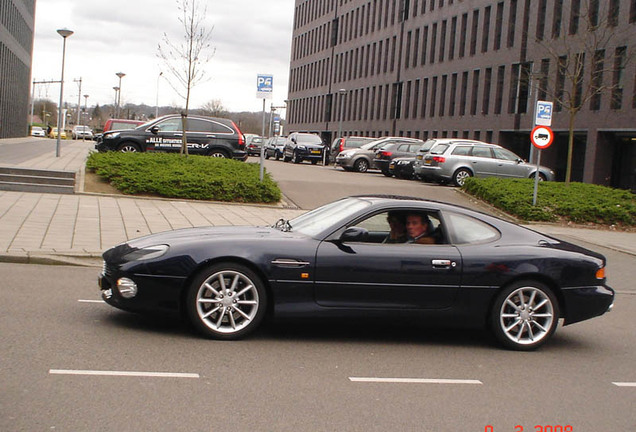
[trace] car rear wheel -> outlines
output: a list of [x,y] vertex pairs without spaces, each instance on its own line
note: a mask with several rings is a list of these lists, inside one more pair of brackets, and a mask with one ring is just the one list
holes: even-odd
[[276,161],[280,160],[281,156],[279,152],[277,150],[275,154],[275,159]]
[[453,181],[456,186],[463,186],[467,178],[472,177],[472,173],[467,169],[463,168],[456,171],[453,176]]
[[383,169],[382,172],[382,174],[388,177],[392,177],[394,175],[387,169]]
[[217,149],[213,149],[215,150],[210,151],[209,155],[210,157],[221,158],[229,158],[229,155],[223,150]]
[[243,265],[231,263],[220,263],[210,267],[197,276],[192,282],[188,291],[186,305],[188,317],[197,330],[206,336],[217,339],[232,340],[242,338],[256,329],[263,319],[266,311],[267,296],[263,281],[252,271]]
[[141,150],[138,144],[129,142],[125,142],[121,144],[120,144],[118,148],[118,151],[123,152],[140,152]]
[[369,163],[366,159],[360,158],[362,159],[358,159],[354,164],[354,167],[355,171],[363,173],[368,171],[369,167]]
[[298,164],[301,163],[301,160],[297,154],[296,150],[295,152],[294,150],[292,157],[292,161],[294,164]]
[[559,314],[559,308],[557,299],[549,288],[540,282],[527,280],[515,283],[504,289],[497,297],[494,303],[490,319],[490,323],[495,336],[501,344],[510,349],[524,351],[534,350],[546,343],[555,331],[558,324]]
[[[546,181],[546,177],[543,173],[539,173],[538,180],[541,181]],[[533,173],[530,177],[531,179],[535,179],[535,173]]]

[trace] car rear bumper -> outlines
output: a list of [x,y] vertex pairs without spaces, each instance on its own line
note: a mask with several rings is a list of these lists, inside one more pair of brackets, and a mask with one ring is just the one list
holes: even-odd
[[613,289],[605,285],[596,286],[567,288],[562,290],[566,310],[562,312],[565,318],[564,325],[568,325],[598,316],[610,311],[613,305],[615,293]]

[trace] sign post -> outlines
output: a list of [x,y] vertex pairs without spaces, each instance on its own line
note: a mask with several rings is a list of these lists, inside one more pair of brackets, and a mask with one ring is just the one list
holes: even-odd
[[533,145],[539,149],[537,159],[537,164],[535,174],[535,178],[533,196],[533,206],[536,205],[538,185],[541,154],[541,150],[550,146],[554,138],[554,134],[552,130],[549,126],[535,126],[531,133],[530,137]]
[[[257,74],[257,98],[262,98],[263,102],[262,115],[262,131],[261,136],[263,140],[265,136],[265,109],[266,99],[271,99],[273,91],[273,75],[269,74]],[[264,181],[263,180],[264,162],[264,150],[265,152],[264,140],[261,145],[260,158],[260,182]]]

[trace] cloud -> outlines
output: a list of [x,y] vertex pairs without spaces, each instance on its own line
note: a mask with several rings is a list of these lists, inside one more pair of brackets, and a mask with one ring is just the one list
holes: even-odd
[[[82,80],[82,94],[89,94],[88,105],[113,103],[118,79],[114,74],[120,71],[127,74],[122,81],[122,102],[154,104],[158,95],[160,105],[183,105],[182,101],[165,81],[170,76],[156,53],[164,33],[174,42],[181,40],[184,32],[179,19],[180,13],[175,0],[113,0],[105,1],[38,0],[37,5],[32,76],[34,80],[59,80],[61,72],[62,38],[56,33],[57,29],[67,27],[75,32],[67,41],[65,76],[65,101],[77,104],[80,76]],[[259,111],[263,102],[256,99],[256,75],[261,72],[274,74],[274,103],[280,105],[287,95],[294,0],[259,0],[207,1],[206,29],[212,28],[211,43],[215,53],[206,66],[207,80],[194,88],[190,107],[197,107],[213,99],[219,99],[225,107],[233,111]],[[57,100],[59,89],[55,84],[36,87],[36,96]]]

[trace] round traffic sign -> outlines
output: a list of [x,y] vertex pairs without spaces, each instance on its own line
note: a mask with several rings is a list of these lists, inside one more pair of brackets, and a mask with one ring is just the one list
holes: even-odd
[[550,146],[554,138],[554,134],[550,127],[544,126],[536,126],[531,133],[531,140],[534,146],[540,149],[546,148]]

